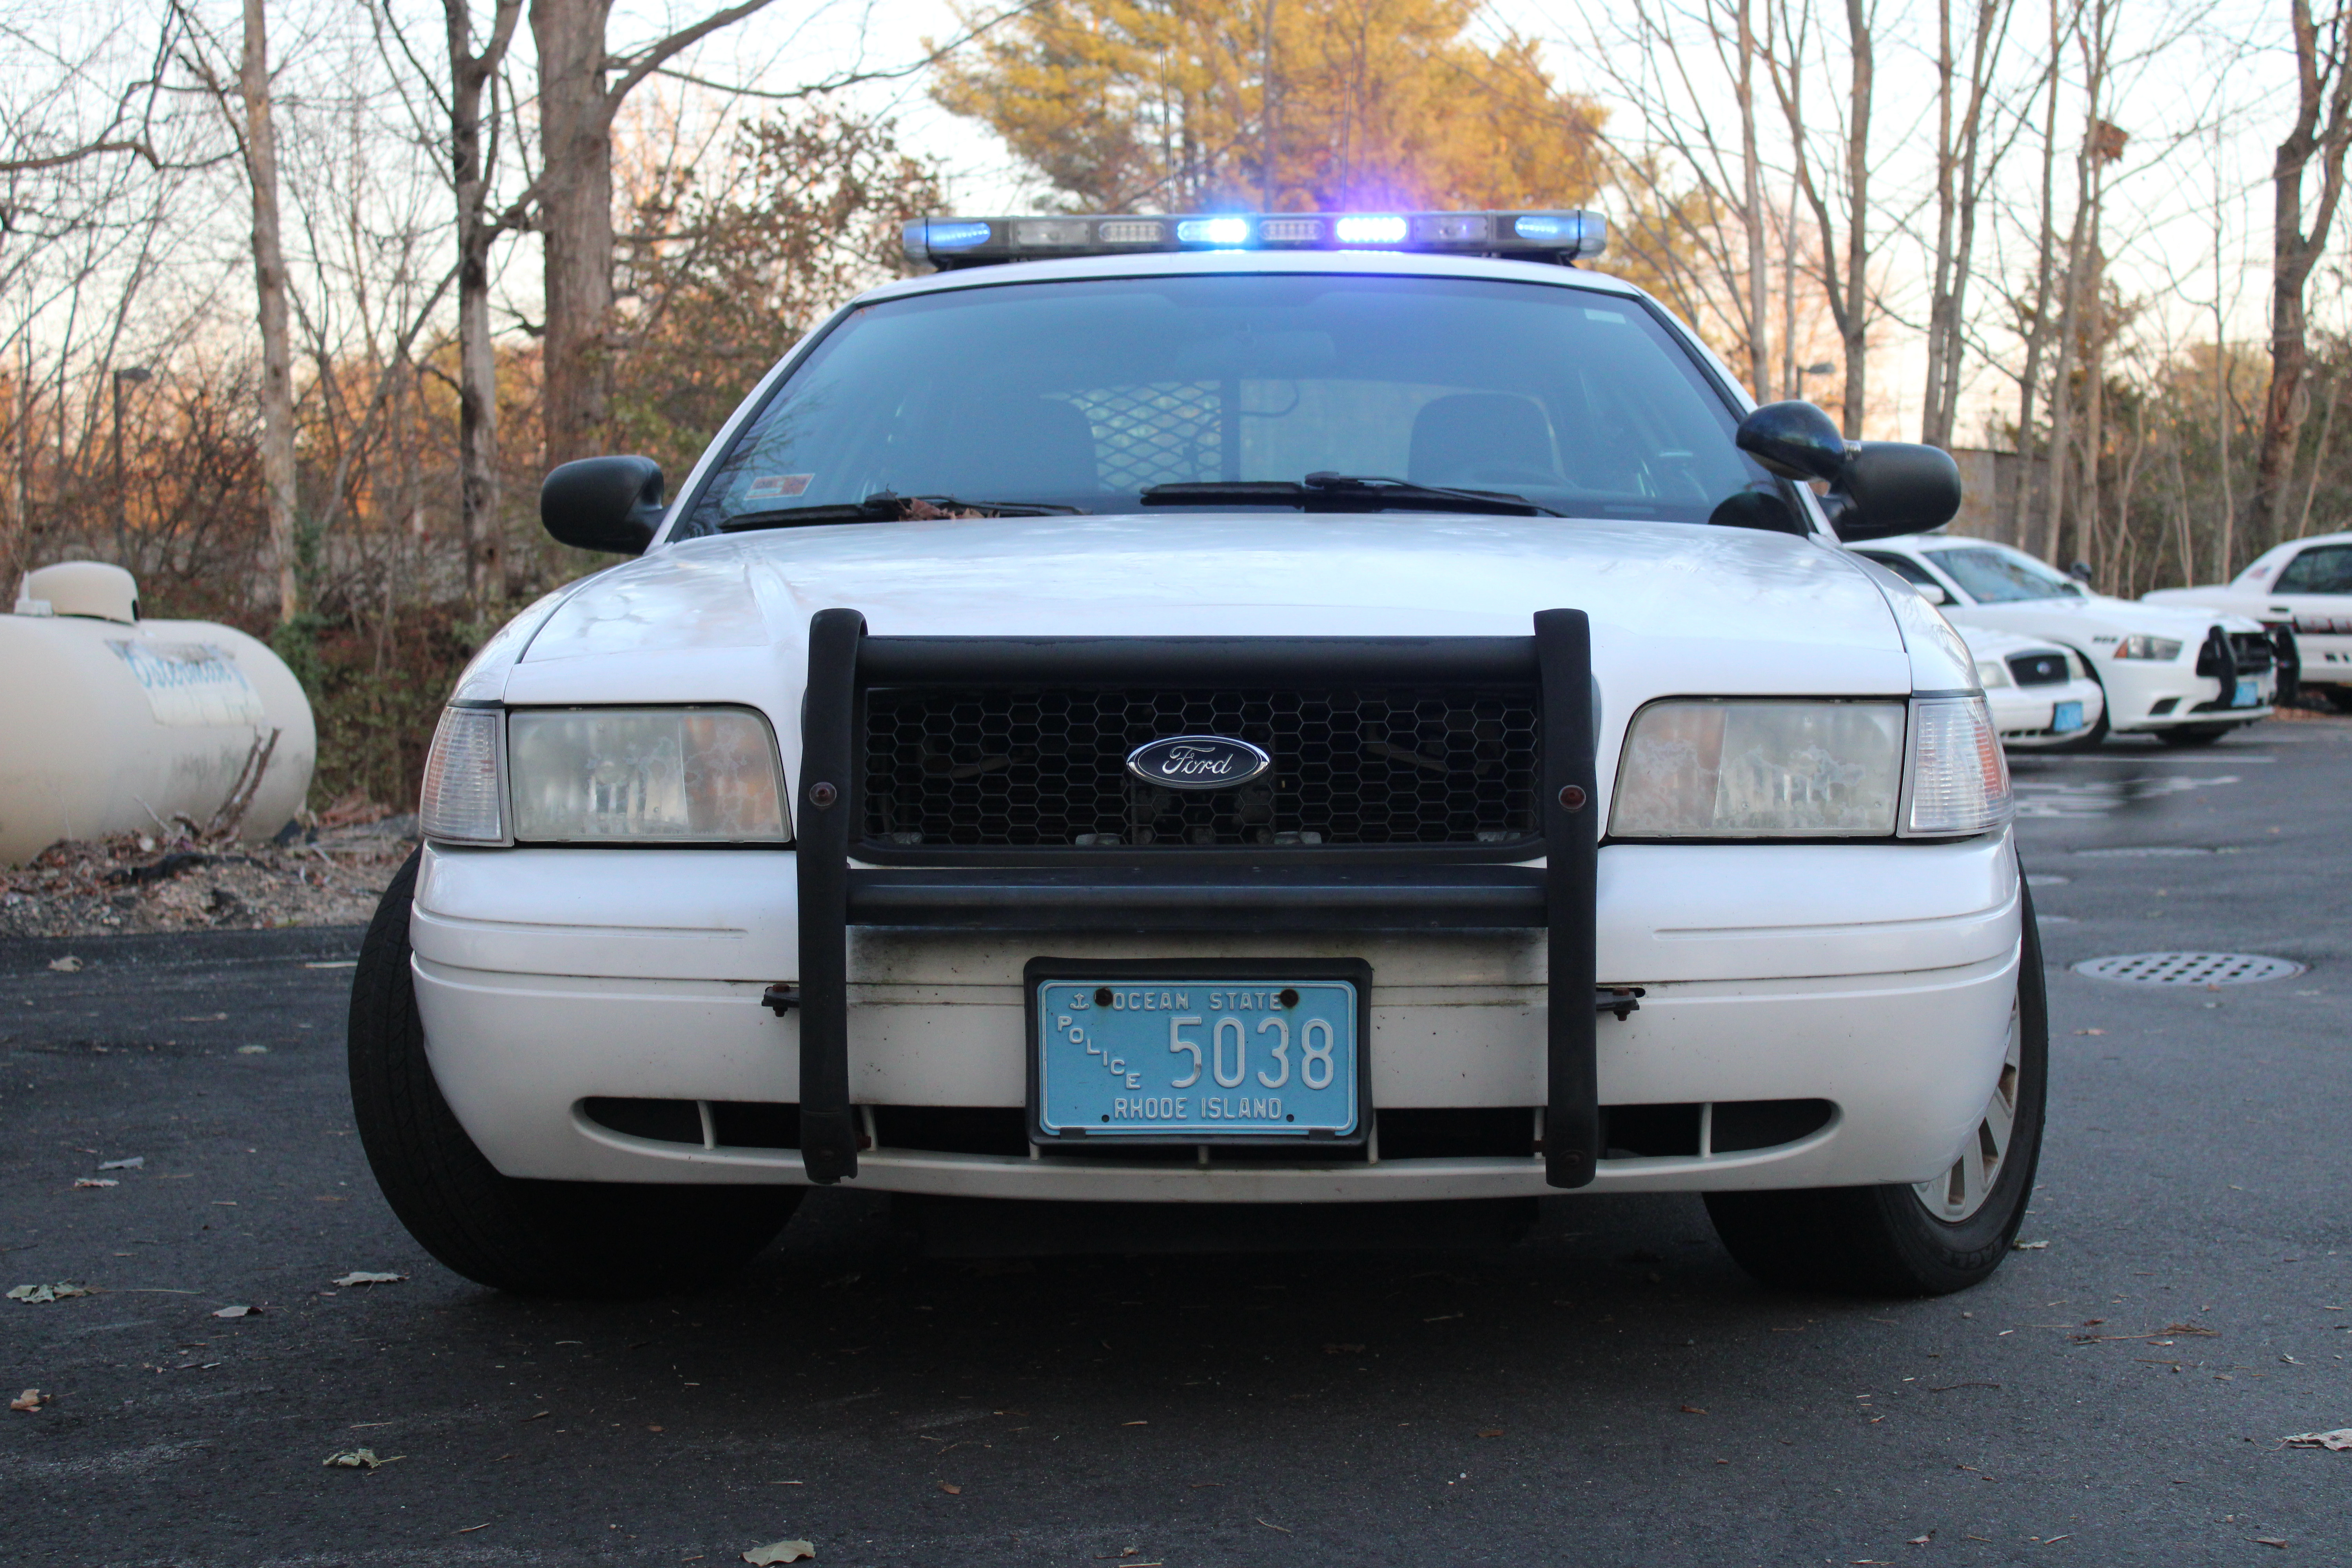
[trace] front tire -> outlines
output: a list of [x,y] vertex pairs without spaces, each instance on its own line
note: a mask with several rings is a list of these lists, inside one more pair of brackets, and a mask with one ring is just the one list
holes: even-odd
[[442,1096],[427,1061],[411,967],[408,927],[422,851],[409,858],[386,889],[362,943],[352,995],[347,1047],[355,1122],[371,1167],[394,1213],[415,1238],[443,1264],[478,1283],[521,1294],[612,1298],[646,1295],[709,1283],[736,1270],[772,1240],[790,1218],[803,1194],[795,1187],[663,1185],[531,1181],[504,1176],[475,1147]]
[[2006,1061],[1973,1139],[1946,1174],[1919,1184],[1706,1194],[1706,1205],[1719,1237],[1738,1265],[1759,1280],[1782,1289],[1868,1295],[1920,1296],[1947,1294],[1980,1283],[1997,1268],[2011,1248],[2030,1199],[2041,1150],[2046,1097],[2048,1043],[2045,978],[2030,892],[2021,888],[2022,941]]

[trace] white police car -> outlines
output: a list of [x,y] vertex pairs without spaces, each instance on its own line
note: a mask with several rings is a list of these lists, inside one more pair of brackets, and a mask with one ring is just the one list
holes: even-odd
[[1986,1277],[2020,1224],[2040,1145],[2046,1048],[2042,962],[2011,839],[2009,779],[1969,651],[1930,605],[1837,543],[1943,522],[1959,500],[1949,458],[1927,447],[1847,443],[1810,404],[1755,408],[1698,341],[1633,287],[1571,265],[1600,247],[1593,215],[1468,213],[933,220],[909,228],[908,253],[940,270],[866,293],[813,332],[751,392],[665,510],[661,473],[640,458],[569,463],[546,480],[541,516],[560,540],[643,555],[533,605],[487,645],[457,686],[427,761],[421,855],[390,889],[363,948],[349,1034],[358,1122],[385,1195],[424,1245],[472,1279],[523,1290],[630,1291],[718,1274],[762,1247],[810,1183],[893,1194],[937,1237],[999,1236],[1044,1213],[1075,1246],[1500,1237],[1560,1191],[1701,1193],[1734,1256],[1767,1279],[1870,1290],[1949,1291]]
[[1987,697],[1994,727],[2004,746],[2013,749],[2045,750],[2075,742],[2098,731],[2105,715],[2105,692],[2080,654],[2050,642],[2018,637],[1973,626],[1962,634],[1975,660],[1975,668]]
[[2294,540],[2264,552],[2228,584],[2157,591],[2143,595],[2144,602],[2223,612],[2257,620],[2287,637],[2295,653],[2298,682],[2342,712],[2352,712],[2352,531]]
[[2151,734],[2164,743],[2180,747],[2209,745],[2231,731],[2269,717],[2278,686],[2277,645],[2263,625],[2242,616],[2102,596],[2025,552],[1980,539],[1929,534],[1877,541],[1856,552],[1909,581],[1968,636],[1981,628],[2052,640],[2081,655],[2104,689],[2105,713],[2082,739],[2095,745],[2109,732]]

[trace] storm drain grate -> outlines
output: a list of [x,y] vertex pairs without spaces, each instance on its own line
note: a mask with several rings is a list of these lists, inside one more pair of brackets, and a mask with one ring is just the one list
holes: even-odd
[[2139,984],[2208,986],[2251,984],[2304,973],[2305,965],[2276,957],[2244,953],[2168,952],[2105,956],[2079,962],[2071,967],[2077,973],[2096,978]]

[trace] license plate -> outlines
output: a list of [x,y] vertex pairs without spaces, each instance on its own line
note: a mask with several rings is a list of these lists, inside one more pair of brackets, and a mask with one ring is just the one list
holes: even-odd
[[2053,731],[2061,733],[2079,730],[2084,727],[2083,704],[2079,700],[2054,703],[2052,725]]
[[2249,707],[2260,705],[2259,681],[2249,679],[2240,679],[2236,684],[2236,690],[2232,707]]
[[1205,968],[1192,976],[1032,978],[1035,1028],[1035,1120],[1039,1134],[1053,1140],[1096,1137],[1166,1139],[1190,1142],[1232,1139],[1354,1139],[1360,1133],[1363,1114],[1359,1044],[1361,989],[1356,981],[1299,974],[1221,974]]

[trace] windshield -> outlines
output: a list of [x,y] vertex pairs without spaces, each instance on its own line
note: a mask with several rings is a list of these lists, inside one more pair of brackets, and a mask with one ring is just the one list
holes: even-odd
[[1143,493],[1166,485],[1296,484],[1313,473],[1387,478],[1417,485],[1509,492],[1544,508],[1585,515],[1704,522],[1728,499],[1796,530],[1783,489],[1734,447],[1735,413],[1686,351],[1639,301],[1592,289],[1451,279],[1255,275],[993,285],[863,306],[838,323],[744,428],[712,472],[680,533],[790,521],[794,508],[853,505],[879,493],[1123,513],[1148,504],[1270,506],[1267,499]]
[[1985,546],[1926,552],[1926,555],[1955,581],[1977,603],[2002,603],[2080,596],[2082,591],[2076,584],[2031,556],[2003,547]]

